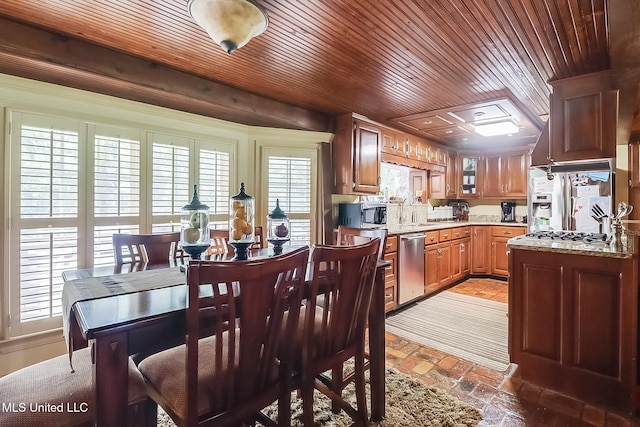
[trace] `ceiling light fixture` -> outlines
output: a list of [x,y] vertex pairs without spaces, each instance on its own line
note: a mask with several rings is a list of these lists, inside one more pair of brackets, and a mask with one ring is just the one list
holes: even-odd
[[223,50],[229,54],[242,47],[252,38],[264,32],[268,25],[268,18],[266,10],[256,2],[252,0],[189,0],[187,8],[191,16],[197,24],[204,28],[212,39],[221,46]]
[[493,136],[506,135],[516,133],[519,131],[519,127],[510,121],[506,121],[502,122],[499,122],[487,124],[475,125],[475,132],[483,136]]

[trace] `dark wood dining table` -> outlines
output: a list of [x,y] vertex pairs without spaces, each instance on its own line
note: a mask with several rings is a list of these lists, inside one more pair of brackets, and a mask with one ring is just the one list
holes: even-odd
[[[95,413],[97,426],[122,427],[127,423],[128,357],[132,355],[147,355],[185,342],[187,287],[183,282],[137,292],[127,286],[127,278],[136,278],[136,272],[157,270],[158,275],[170,281],[180,281],[180,266],[167,264],[141,265],[119,265],[66,271],[62,274],[65,284],[62,295],[77,293],[97,279],[116,284],[115,294],[103,297],[77,300],[71,306],[68,315],[68,334],[74,349],[90,344],[92,348]],[[369,314],[369,348],[371,395],[371,417],[373,421],[381,420],[385,414],[385,354],[384,271],[390,262],[379,260],[374,285],[374,294]],[[251,251],[250,258],[260,258],[274,256],[272,249],[259,249]],[[219,260],[231,260],[232,255],[216,255]],[[117,293],[121,289],[124,293]]]

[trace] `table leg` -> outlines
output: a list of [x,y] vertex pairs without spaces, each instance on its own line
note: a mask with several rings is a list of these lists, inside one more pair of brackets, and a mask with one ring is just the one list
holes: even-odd
[[96,425],[100,427],[121,427],[127,425],[128,381],[128,336],[125,331],[96,338],[92,345],[94,398]]
[[385,266],[378,266],[376,273],[372,302],[369,313],[369,323],[368,327],[369,333],[370,373],[371,397],[371,417],[372,421],[379,421],[383,419],[385,415],[385,313],[384,309],[385,301],[384,295],[385,277]]

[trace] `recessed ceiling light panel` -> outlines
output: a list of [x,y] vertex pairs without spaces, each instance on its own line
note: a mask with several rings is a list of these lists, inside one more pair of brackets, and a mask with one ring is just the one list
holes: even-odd
[[497,122],[488,124],[476,125],[475,128],[475,132],[483,136],[496,136],[512,134],[519,132],[519,127],[511,121],[505,121],[503,122]]

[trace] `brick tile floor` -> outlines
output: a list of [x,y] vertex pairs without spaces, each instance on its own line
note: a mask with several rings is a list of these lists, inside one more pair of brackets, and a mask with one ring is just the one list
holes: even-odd
[[[514,376],[515,366],[511,365],[506,372],[497,372],[434,349],[411,342],[387,332],[386,337],[386,363],[428,385],[433,385],[445,390],[450,394],[483,411],[484,417],[480,427],[492,426],[511,427],[521,426],[548,427],[564,426],[629,427],[640,427],[640,419],[615,412],[606,408],[579,401],[550,390],[543,389],[533,384],[525,382]],[[449,289],[451,291],[507,303],[507,283],[501,280],[471,278]]]

